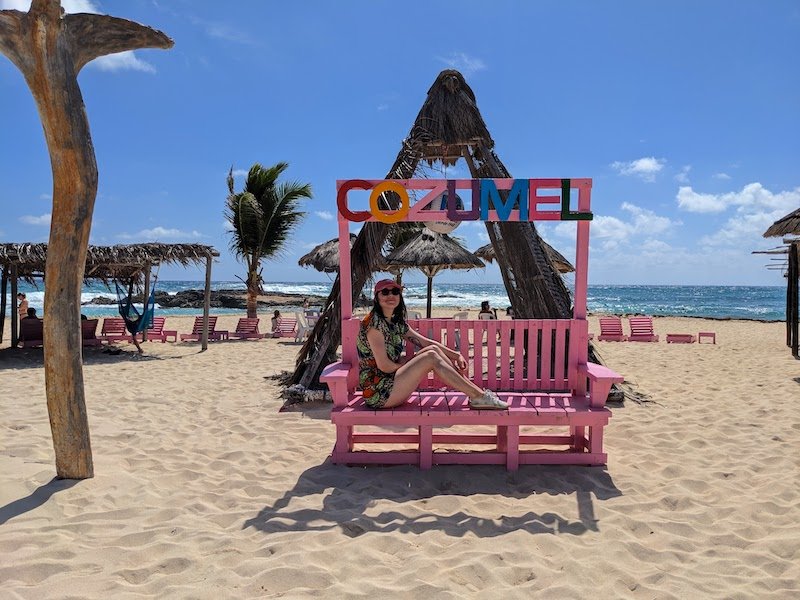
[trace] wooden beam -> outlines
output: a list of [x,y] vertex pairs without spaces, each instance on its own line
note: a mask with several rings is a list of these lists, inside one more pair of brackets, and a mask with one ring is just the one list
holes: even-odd
[[17,300],[18,286],[18,273],[16,264],[12,264],[11,267],[11,347],[16,348],[19,341],[18,336],[19,329],[18,316],[18,304]]
[[204,324],[201,339],[201,351],[205,351],[208,346],[208,328],[210,308],[212,260],[212,255],[208,254],[206,261],[205,286],[204,303],[203,322]]

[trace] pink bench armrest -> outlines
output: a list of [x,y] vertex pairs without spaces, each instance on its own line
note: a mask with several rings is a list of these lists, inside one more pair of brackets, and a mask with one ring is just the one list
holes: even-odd
[[590,399],[592,407],[604,407],[611,387],[614,383],[622,383],[625,378],[612,370],[604,366],[589,362],[586,366],[586,374],[590,383]]
[[334,405],[338,407],[347,406],[348,398],[347,382],[352,367],[349,363],[339,362],[330,364],[324,368],[320,377],[320,381],[326,383],[330,390]]

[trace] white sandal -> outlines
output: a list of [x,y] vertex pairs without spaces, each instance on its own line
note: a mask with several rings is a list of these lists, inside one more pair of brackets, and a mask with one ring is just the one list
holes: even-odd
[[490,409],[503,410],[508,408],[508,404],[499,398],[495,392],[485,389],[483,393],[480,397],[468,400],[470,408],[479,409]]

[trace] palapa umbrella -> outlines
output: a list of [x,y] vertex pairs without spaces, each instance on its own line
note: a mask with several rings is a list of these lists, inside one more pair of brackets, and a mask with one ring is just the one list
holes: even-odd
[[773,237],[787,235],[800,235],[800,208],[799,208],[774,222],[763,235],[763,237]]
[[432,287],[433,277],[443,269],[469,269],[486,266],[479,258],[465,248],[457,241],[446,234],[435,233],[425,228],[418,234],[397,248],[386,257],[384,261],[387,266],[395,266],[420,269],[427,277],[427,318],[431,318]]
[[[338,272],[340,263],[339,250],[339,239],[337,237],[315,247],[308,253],[299,259],[298,264],[303,267],[310,266],[321,272],[330,273],[334,273]],[[351,250],[357,235],[350,233],[350,246]]]
[[[566,273],[574,272],[574,268],[566,258],[542,239],[541,243],[551,261],[558,271],[563,274]],[[489,243],[473,252],[478,257],[491,263],[496,257],[494,249],[491,243]]]

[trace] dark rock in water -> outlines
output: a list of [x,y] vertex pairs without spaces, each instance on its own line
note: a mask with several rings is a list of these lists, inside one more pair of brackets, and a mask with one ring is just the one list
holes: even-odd
[[[163,308],[183,308],[202,309],[204,305],[204,290],[184,290],[171,295],[166,292],[155,290],[155,302]],[[246,293],[242,290],[225,289],[221,290],[212,290],[210,294],[210,308],[246,309]],[[322,305],[326,298],[301,294],[282,293],[275,294],[276,298],[269,301],[259,300],[257,305],[261,308],[277,306],[302,306],[303,300],[308,299],[312,305]],[[99,305],[111,305],[116,304],[116,300],[103,297],[97,297],[84,304]],[[133,301],[137,303],[143,303],[143,294],[138,294],[133,296]]]

